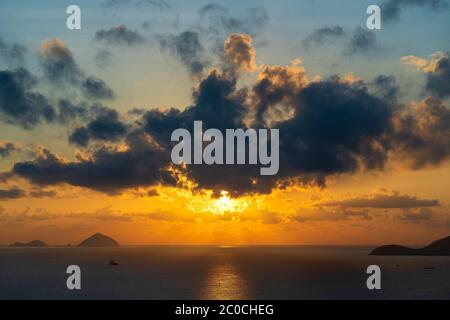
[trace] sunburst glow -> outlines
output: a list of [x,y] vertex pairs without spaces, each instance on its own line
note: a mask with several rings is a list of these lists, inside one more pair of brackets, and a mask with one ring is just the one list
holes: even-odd
[[199,201],[191,202],[190,208],[197,212],[211,213],[215,215],[224,215],[230,213],[240,213],[247,209],[249,205],[249,201],[243,198],[236,199],[232,199],[228,191],[221,191],[219,199],[210,199]]

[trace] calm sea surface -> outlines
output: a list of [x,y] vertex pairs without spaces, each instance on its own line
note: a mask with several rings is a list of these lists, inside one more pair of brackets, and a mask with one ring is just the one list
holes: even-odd
[[[209,247],[153,246],[149,247],[124,247],[111,249],[67,248],[0,248],[0,299],[233,299],[450,299],[450,257],[381,257],[367,256],[371,248],[351,247],[317,247],[301,246],[279,247]],[[366,287],[366,267],[377,263],[382,269],[382,291],[369,291]],[[82,271],[82,291],[70,291],[66,289],[66,268],[70,265],[79,265]],[[109,266],[110,259],[117,261],[119,266]]]

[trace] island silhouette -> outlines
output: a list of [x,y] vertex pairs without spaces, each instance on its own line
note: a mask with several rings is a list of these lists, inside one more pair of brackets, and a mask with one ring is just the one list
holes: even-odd
[[47,244],[42,241],[38,240],[34,240],[27,243],[17,242],[11,245],[11,247],[47,247]]
[[392,244],[393,245],[386,245],[375,248],[369,255],[390,256],[450,256],[450,236],[445,238],[434,241],[428,245],[422,248],[411,248],[404,246]]
[[92,236],[86,239],[79,244],[78,247],[118,247],[120,246],[117,241],[110,237],[104,235],[100,233],[97,233]]
[[[97,233],[82,241],[77,247],[118,247],[120,246],[118,242],[112,238],[104,235],[100,233]],[[35,240],[26,243],[18,242],[14,243],[9,247],[17,247],[15,248],[24,247],[47,247],[46,243],[40,240]]]

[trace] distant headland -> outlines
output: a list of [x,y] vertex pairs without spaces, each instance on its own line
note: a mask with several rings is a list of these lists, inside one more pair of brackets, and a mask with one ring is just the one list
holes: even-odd
[[390,256],[450,256],[450,236],[445,238],[437,240],[426,246],[422,248],[416,249],[403,246],[399,245],[387,245],[378,247],[373,250],[369,255]]
[[[100,233],[97,233],[82,241],[77,247],[118,247],[120,246],[118,242],[112,238],[104,235]],[[40,240],[35,240],[27,243],[17,242],[9,246],[12,247],[17,247],[15,248],[24,247],[47,247],[48,245],[44,242]]]

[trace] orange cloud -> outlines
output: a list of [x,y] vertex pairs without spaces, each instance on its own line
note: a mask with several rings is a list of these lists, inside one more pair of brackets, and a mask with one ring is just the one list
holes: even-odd
[[252,45],[253,41],[251,36],[246,34],[232,34],[224,41],[224,57],[226,60],[236,72],[252,72],[257,71],[258,67],[255,61],[256,57],[256,53]]

